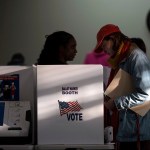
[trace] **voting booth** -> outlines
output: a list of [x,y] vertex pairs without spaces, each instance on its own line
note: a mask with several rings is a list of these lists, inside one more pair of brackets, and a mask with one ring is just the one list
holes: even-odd
[[[9,149],[9,145],[33,144],[34,142],[34,126],[34,102],[36,97],[35,96],[35,82],[34,78],[35,78],[33,71],[33,67],[21,66],[0,66],[0,148],[5,149]],[[26,149],[30,148],[31,150],[32,146],[27,147],[23,146],[22,149],[26,148]],[[7,145],[7,148],[4,146],[1,145]],[[10,146],[13,147],[15,146]]]
[[40,65],[36,66],[1,66],[0,69],[0,149],[7,150],[30,150],[34,149],[39,150],[49,150],[71,148],[81,148],[93,150],[98,149],[113,149],[113,146],[104,144],[104,132],[103,87],[103,69],[101,65]]
[[104,144],[104,122],[103,97],[103,69],[101,65],[42,65],[38,65],[37,68],[37,110],[38,128],[37,132],[38,138],[37,144],[40,146],[43,145],[76,145],[99,145]]

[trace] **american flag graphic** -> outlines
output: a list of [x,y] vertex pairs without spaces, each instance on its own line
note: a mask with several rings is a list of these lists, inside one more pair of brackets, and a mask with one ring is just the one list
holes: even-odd
[[68,112],[79,111],[82,109],[82,108],[78,102],[76,101],[71,101],[67,102],[61,101],[58,100],[60,110],[60,114],[61,116],[68,113]]

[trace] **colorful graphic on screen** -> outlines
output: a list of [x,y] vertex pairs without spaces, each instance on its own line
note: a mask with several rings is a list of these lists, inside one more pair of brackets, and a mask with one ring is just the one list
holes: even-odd
[[0,78],[0,101],[15,101],[19,100],[19,75],[17,74],[13,74],[15,75],[1,75]]

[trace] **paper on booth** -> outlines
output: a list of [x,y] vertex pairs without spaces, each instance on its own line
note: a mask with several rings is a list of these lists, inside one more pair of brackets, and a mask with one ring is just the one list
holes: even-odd
[[[104,94],[108,96],[113,99],[114,97],[114,99],[118,97],[132,93],[134,91],[134,87],[132,83],[133,81],[132,77],[126,72],[124,70],[120,69],[110,84],[106,90]],[[138,114],[142,116],[143,116],[149,111],[150,107],[150,101],[149,101],[139,105],[137,106],[133,106],[135,107],[129,108]]]

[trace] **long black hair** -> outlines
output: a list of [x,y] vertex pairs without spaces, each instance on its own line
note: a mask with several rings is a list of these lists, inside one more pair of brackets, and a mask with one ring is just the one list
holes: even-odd
[[60,46],[61,46],[65,47],[68,43],[70,40],[74,38],[73,35],[64,31],[58,31],[56,32],[55,32],[51,34],[46,36],[46,39],[43,50],[42,50],[40,55],[37,61],[37,64],[42,65],[58,64],[60,63],[59,60],[59,50]]

